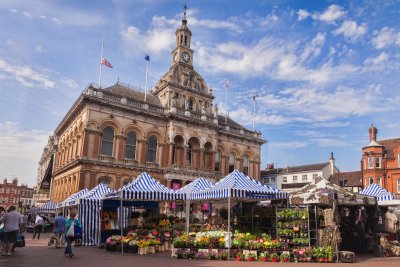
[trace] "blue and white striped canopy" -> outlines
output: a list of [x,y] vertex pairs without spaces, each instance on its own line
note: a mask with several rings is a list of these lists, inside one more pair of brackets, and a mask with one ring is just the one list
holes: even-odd
[[374,196],[377,198],[378,202],[382,202],[391,200],[395,199],[393,195],[385,189],[380,186],[379,184],[373,183],[366,188],[360,191],[360,194],[372,196]]
[[111,192],[112,191],[108,186],[101,183],[92,189],[84,196],[81,198],[88,199],[102,199],[104,195],[105,195]]
[[194,192],[196,192],[207,189],[211,188],[213,185],[213,183],[209,181],[204,178],[200,177],[178,190],[176,192],[185,194],[186,196],[190,195]]
[[48,202],[39,208],[38,207],[37,213],[54,213],[56,211],[57,205],[55,202],[50,201]]
[[88,189],[85,188],[75,193],[62,202],[60,203],[58,203],[57,207],[60,208],[70,206],[79,204],[78,203],[78,199],[82,198],[83,197],[88,193]]
[[245,175],[237,170],[236,170],[231,173],[218,182],[211,188],[192,193],[192,199],[200,200],[215,199],[222,199],[230,197],[236,198],[247,199],[271,199],[286,198],[287,194],[274,188],[264,185]]
[[171,189],[161,184],[147,173],[144,172],[137,177],[137,178],[121,188],[117,190],[106,195],[106,198],[120,198],[130,200],[156,201],[167,200],[172,200],[185,199],[185,195],[182,193],[175,192]]

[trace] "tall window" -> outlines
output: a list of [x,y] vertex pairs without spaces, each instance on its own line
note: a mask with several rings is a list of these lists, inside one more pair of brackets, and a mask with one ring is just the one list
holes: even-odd
[[381,177],[377,177],[377,184],[378,184],[382,186],[382,181]]
[[288,177],[284,176],[282,177],[282,181],[286,183],[287,182],[287,178]]
[[220,171],[221,169],[221,154],[220,150],[217,150],[216,154],[215,155],[215,171]]
[[376,165],[376,168],[381,168],[381,158],[380,157],[376,157],[376,163],[375,161]]
[[368,168],[371,169],[373,168],[373,159],[374,158],[370,157],[368,159]]
[[192,144],[189,143],[187,146],[187,154],[186,158],[189,165],[192,165],[192,152],[193,152],[192,148]]
[[374,181],[373,177],[370,177],[369,180],[369,185],[373,184],[374,182]]
[[130,159],[135,159],[136,149],[136,133],[134,132],[130,132],[127,134],[126,141],[126,153],[125,158]]
[[231,154],[229,156],[229,173],[233,172],[235,168],[235,155]]
[[293,176],[293,182],[298,182],[298,176]]
[[302,175],[302,181],[305,182],[307,181],[307,175],[305,174],[306,175]]
[[188,101],[188,110],[193,110],[193,101],[194,100],[190,99]]
[[364,164],[364,169],[367,169],[366,159],[364,159],[363,164],[364,162],[363,166]]
[[313,174],[313,179],[315,180],[318,176],[318,174],[316,173]]
[[114,134],[114,129],[111,127],[106,127],[103,132],[102,141],[101,154],[103,155],[112,156],[113,152]]
[[150,138],[148,140],[147,162],[155,163],[156,162],[157,146],[157,138],[154,136],[150,136]]
[[400,193],[400,178],[398,178],[397,183],[397,192]]
[[248,175],[249,171],[249,158],[246,154],[243,158],[243,173],[247,175]]

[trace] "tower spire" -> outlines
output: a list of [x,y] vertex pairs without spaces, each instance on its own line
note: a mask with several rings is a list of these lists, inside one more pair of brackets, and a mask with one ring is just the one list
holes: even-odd
[[183,6],[184,14],[182,22],[185,26],[187,23],[186,13],[188,8],[186,2]]

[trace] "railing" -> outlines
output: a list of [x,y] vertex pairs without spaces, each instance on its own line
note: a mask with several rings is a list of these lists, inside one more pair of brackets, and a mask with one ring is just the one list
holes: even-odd
[[116,159],[112,156],[100,155],[99,158],[99,160],[103,161],[114,162],[115,160]]
[[196,119],[200,119],[199,120],[201,119],[201,115],[200,115],[196,113],[191,112],[190,115],[190,117],[192,117]]
[[123,159],[123,163],[125,164],[132,165],[137,165],[138,161],[133,159]]
[[127,105],[134,106],[142,108],[143,107],[143,103],[140,102],[132,99],[127,99]]
[[122,97],[117,96],[105,93],[103,93],[103,99],[110,100],[116,102],[120,102],[122,98]]
[[146,167],[151,168],[158,168],[159,164],[150,162],[146,162],[145,165]]
[[149,110],[162,113],[164,112],[164,109],[162,108],[151,106],[149,106]]
[[177,109],[177,114],[184,115],[185,114],[184,110]]

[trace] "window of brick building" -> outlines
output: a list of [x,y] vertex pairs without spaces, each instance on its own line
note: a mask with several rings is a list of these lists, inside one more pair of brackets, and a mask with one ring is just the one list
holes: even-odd
[[374,182],[374,181],[373,177],[370,177],[369,180],[369,185],[373,184]]
[[381,159],[382,158],[378,157],[376,159],[376,168],[381,168]]
[[126,153],[125,158],[130,159],[135,159],[136,153],[136,133],[132,131],[127,134],[126,141]]
[[373,159],[374,158],[370,157],[368,159],[368,168],[371,169],[373,168]]
[[382,186],[382,181],[381,177],[377,177],[377,184],[378,184]]
[[106,127],[103,132],[102,141],[101,153],[102,155],[111,156],[113,155],[113,151],[114,135],[114,129],[111,127]]
[[229,156],[229,167],[228,172],[230,173],[234,171],[235,167],[235,163],[236,159],[235,160],[235,155],[231,154]]
[[243,173],[247,175],[248,175],[249,171],[249,158],[246,154],[243,158]]
[[101,177],[100,179],[100,183],[109,187],[110,187],[111,181],[111,179],[107,177]]

